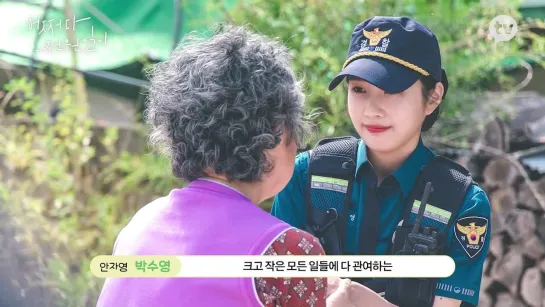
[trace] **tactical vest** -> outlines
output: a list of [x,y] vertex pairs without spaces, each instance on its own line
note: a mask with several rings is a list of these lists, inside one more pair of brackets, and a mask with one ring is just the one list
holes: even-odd
[[[358,140],[352,136],[322,139],[310,153],[307,186],[305,190],[305,199],[308,219],[304,229],[317,237],[328,255],[346,255],[344,238],[346,233],[348,213],[352,205],[351,198],[357,163]],[[425,185],[429,182],[433,183],[433,191],[428,198],[425,215],[432,216],[435,220],[439,219],[447,226],[440,230],[432,227],[425,230],[437,234],[438,247],[436,254],[444,254],[447,234],[463,202],[468,189],[474,182],[468,170],[448,158],[436,155],[428,164],[421,169],[413,188],[405,201],[402,217],[397,227],[388,254],[399,254],[414,223],[414,219],[410,219],[412,213],[418,212]],[[412,279],[400,289],[399,279],[355,279],[378,293],[384,292],[387,300],[401,307],[418,306],[432,306],[436,288],[437,279]],[[378,234],[379,209],[366,206],[362,226],[368,230],[361,233],[360,237],[367,238],[366,242],[376,242]],[[365,250],[364,254],[374,254],[375,246],[360,246],[360,251]],[[415,297],[417,293],[421,293],[428,292],[427,297]]]

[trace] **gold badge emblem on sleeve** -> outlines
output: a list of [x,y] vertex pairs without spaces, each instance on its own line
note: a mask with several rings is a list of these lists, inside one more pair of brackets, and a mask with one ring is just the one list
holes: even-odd
[[471,216],[469,217],[460,218],[456,223],[455,231],[457,240],[470,258],[474,258],[482,249],[485,242],[486,234],[488,226],[488,220],[483,217]]

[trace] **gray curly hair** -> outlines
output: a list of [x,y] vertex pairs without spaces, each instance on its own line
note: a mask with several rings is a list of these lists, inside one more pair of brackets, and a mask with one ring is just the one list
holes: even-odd
[[253,33],[245,27],[224,26],[217,30],[211,38],[186,37],[167,61],[157,64],[148,71],[151,82],[145,116],[146,122],[151,125],[150,143],[170,157],[173,174],[179,178],[191,181],[206,175],[206,169],[225,175],[228,179],[248,182],[260,180],[263,174],[271,171],[273,167],[266,157],[264,150],[273,148],[279,144],[282,133],[287,132],[289,142],[296,141],[298,148],[304,147],[304,139],[311,131],[311,124],[304,116],[304,98],[301,85],[291,68],[291,57],[288,49],[280,43],[264,36]]

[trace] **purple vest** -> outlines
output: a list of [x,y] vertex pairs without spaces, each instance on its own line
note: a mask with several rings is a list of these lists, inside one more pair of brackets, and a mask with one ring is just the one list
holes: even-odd
[[[114,249],[114,255],[260,255],[264,253],[269,244],[291,226],[264,211],[240,193],[224,185],[206,180],[195,180],[185,188],[172,190],[167,197],[159,198],[139,210],[117,238]],[[252,278],[146,278],[107,278],[96,307],[110,307],[125,306],[129,307],[214,306],[253,306],[261,306]]]

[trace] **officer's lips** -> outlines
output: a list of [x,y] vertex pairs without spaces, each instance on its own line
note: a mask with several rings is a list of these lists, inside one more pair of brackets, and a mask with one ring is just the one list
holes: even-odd
[[381,133],[389,129],[390,128],[389,126],[371,125],[364,125],[365,128],[371,133],[378,134],[376,133]]

